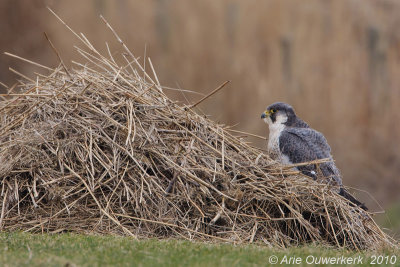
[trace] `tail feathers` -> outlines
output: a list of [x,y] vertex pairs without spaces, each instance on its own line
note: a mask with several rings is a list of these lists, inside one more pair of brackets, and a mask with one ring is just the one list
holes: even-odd
[[351,202],[355,205],[361,208],[366,211],[368,210],[364,203],[362,203],[356,199],[342,187],[340,190],[339,195],[343,196],[345,198]]

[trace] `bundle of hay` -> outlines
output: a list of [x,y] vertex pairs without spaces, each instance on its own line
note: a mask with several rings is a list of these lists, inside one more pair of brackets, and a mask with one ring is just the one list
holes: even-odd
[[0,103],[0,158],[1,206],[0,229],[5,230],[24,230],[32,232],[49,232],[72,231],[90,233],[131,235],[136,237],[205,239],[235,242],[263,242],[269,245],[283,247],[313,242],[360,249],[373,248],[391,245],[391,241],[367,214],[330,190],[327,185],[322,185],[287,168],[278,165],[260,150],[252,147],[231,134],[222,126],[198,114],[190,107],[177,104],[165,95],[161,86],[146,73],[129,50],[121,56],[128,60],[126,65],[118,65],[111,55],[107,57],[99,54],[87,40],[80,37],[88,51],[77,49],[87,60],[87,64],[79,64],[76,70],[67,70],[63,64],[46,75],[38,75],[36,80],[20,81],[21,94],[10,94],[10,98]]

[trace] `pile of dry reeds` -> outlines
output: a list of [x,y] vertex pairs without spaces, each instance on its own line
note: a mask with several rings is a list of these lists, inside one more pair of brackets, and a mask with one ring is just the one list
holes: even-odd
[[35,80],[26,79],[17,85],[24,91],[20,94],[10,94],[10,98],[0,103],[0,151],[1,207],[0,230],[24,230],[32,232],[49,232],[72,231],[90,233],[111,233],[140,237],[204,239],[234,242],[263,242],[268,245],[282,247],[313,242],[359,249],[375,248],[392,245],[392,240],[384,234],[366,212],[350,205],[325,185],[316,182],[274,162],[260,150],[235,137],[224,127],[196,113],[191,106],[183,106],[170,100],[164,93],[156,78],[150,77],[122,42],[126,53],[121,54],[127,61],[126,65],[118,65],[112,56],[103,56],[82,36],[77,36],[87,48],[77,50],[88,62],[68,71],[63,63],[56,69],[46,68],[49,74],[37,76]]

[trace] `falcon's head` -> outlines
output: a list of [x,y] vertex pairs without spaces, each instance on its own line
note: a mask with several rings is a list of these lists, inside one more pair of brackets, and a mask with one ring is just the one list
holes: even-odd
[[261,117],[265,123],[269,124],[270,126],[275,125],[283,124],[290,127],[310,127],[306,123],[296,116],[295,112],[292,106],[288,104],[281,102],[277,102],[268,106],[266,110],[262,113]]

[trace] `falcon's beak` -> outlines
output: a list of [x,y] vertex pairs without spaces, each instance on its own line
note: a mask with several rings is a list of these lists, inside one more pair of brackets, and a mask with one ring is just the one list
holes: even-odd
[[270,114],[270,112],[268,111],[264,111],[261,115],[261,119],[263,119],[269,116]]

